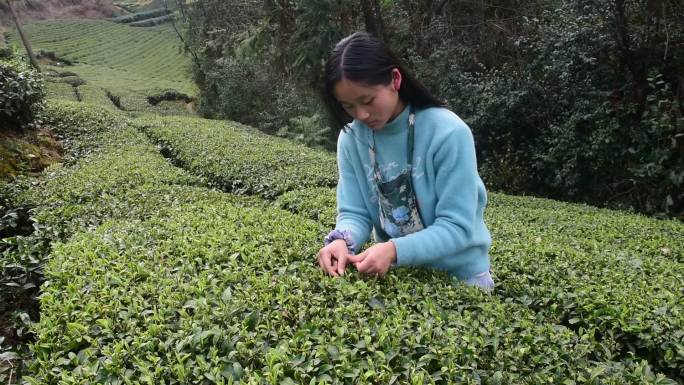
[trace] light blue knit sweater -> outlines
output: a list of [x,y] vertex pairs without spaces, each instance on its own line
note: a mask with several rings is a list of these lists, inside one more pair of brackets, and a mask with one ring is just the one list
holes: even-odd
[[[491,245],[490,234],[483,220],[483,213],[487,199],[484,185],[478,174],[473,136],[468,126],[452,112],[444,108],[433,107],[424,109],[416,109],[413,184],[425,229],[406,236],[391,239],[397,250],[397,265],[420,265],[448,271],[451,275],[460,279],[468,279],[479,273],[489,270],[489,258],[488,251]],[[377,200],[372,177],[373,170],[369,154],[369,141],[372,130],[361,122],[355,121],[339,135],[337,151],[339,178],[337,189],[337,229],[351,231],[356,251],[368,240],[372,227],[380,229]],[[399,116],[375,133],[377,160],[384,181],[394,178],[406,167],[409,106]],[[386,242],[375,230],[375,241]]]

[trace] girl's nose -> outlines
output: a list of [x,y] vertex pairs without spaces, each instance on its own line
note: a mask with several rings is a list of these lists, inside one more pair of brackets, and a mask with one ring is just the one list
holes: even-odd
[[357,110],[357,119],[362,120],[362,121],[367,119],[370,115],[368,111],[364,109],[360,108],[358,109]]

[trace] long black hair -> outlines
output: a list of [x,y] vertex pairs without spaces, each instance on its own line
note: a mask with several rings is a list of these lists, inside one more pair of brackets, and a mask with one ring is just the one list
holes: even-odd
[[433,96],[426,87],[408,72],[394,53],[379,39],[365,32],[357,32],[346,37],[336,44],[325,66],[325,85],[323,98],[330,115],[331,122],[336,130],[343,128],[345,124],[352,120],[335,97],[334,92],[335,85],[344,78],[368,85],[389,85],[392,80],[392,70],[397,67],[403,78],[398,92],[401,100],[418,108],[422,108],[430,106],[444,106],[445,103]]

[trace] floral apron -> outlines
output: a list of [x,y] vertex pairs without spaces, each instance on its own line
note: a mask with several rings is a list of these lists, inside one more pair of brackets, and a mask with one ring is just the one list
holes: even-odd
[[377,192],[381,227],[387,238],[396,238],[416,232],[424,228],[423,222],[421,218],[417,201],[412,184],[412,171],[415,117],[415,113],[411,109],[409,116],[407,148],[407,168],[398,176],[392,180],[383,182],[376,160],[376,150],[374,134],[370,131],[371,141],[371,146],[369,150],[370,158],[374,170],[373,177]]
[[[398,177],[383,183],[376,159],[376,150],[374,134],[370,133],[369,141],[371,145],[369,152],[374,171],[373,177],[377,191],[380,221],[382,229],[378,231],[387,239],[400,237],[424,229],[423,223],[412,184],[412,170],[415,116],[412,109],[409,115],[407,163],[407,167]],[[489,271],[478,274],[464,282],[468,285],[478,287],[487,292],[491,292],[494,288],[494,282]]]

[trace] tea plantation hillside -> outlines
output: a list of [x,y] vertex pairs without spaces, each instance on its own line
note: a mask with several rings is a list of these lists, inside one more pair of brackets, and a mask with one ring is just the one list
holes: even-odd
[[[115,107],[131,112],[188,113],[185,109],[192,109],[191,99],[195,92],[195,88],[188,75],[189,58],[180,52],[180,40],[169,23],[153,27],[134,27],[105,20],[53,20],[28,23],[24,28],[36,52],[42,52],[42,61],[47,77],[47,89],[50,97]],[[146,100],[152,96],[166,95],[182,101],[162,101],[154,106]],[[19,45],[18,36],[15,32],[10,34],[10,41]]]
[[[417,268],[393,268],[385,279],[367,279],[352,269],[342,278],[327,277],[317,265],[316,256],[325,234],[335,225],[337,168],[335,154],[308,148],[239,123],[201,119],[188,112],[195,90],[185,71],[189,59],[180,53],[177,38],[169,25],[136,28],[121,22],[72,20],[29,23],[26,29],[47,70],[49,98],[42,123],[63,143],[64,157],[37,177],[20,177],[0,184],[0,247],[0,382],[36,384],[537,384],[591,385],[654,384],[684,385],[684,224],[587,206],[490,192],[485,220],[493,236],[491,259],[496,288],[490,295],[450,279],[446,274]],[[158,3],[151,1],[125,1],[130,9],[147,12]],[[18,234],[6,230],[16,228],[23,215],[32,218]],[[147,97],[181,98],[151,105]]]
[[[336,167],[334,155],[264,135],[252,127],[190,117],[147,115],[131,118],[119,111],[75,102],[53,101],[48,105],[48,124],[65,139],[67,155],[63,163],[49,168],[40,178],[15,181],[15,203],[32,206],[37,231],[28,236],[14,238],[3,255],[2,268],[17,289],[42,278],[17,272],[17,264],[45,266],[38,322],[31,327],[37,337],[25,359],[21,377],[28,384],[76,383],[303,384],[682,384],[684,361],[684,224],[547,200],[491,193],[486,220],[493,234],[492,260],[497,289],[490,295],[454,281],[442,273],[413,268],[392,269],[384,280],[367,279],[352,271],[342,278],[326,277],[314,258],[324,236],[334,223]],[[45,253],[32,246],[47,241],[51,245]]]

